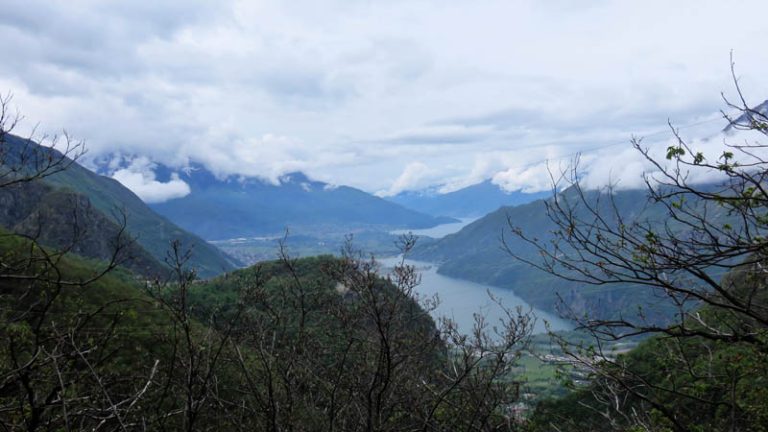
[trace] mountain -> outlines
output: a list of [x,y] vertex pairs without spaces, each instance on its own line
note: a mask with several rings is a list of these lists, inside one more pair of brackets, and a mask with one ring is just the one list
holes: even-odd
[[487,179],[486,181],[452,192],[441,194],[434,190],[410,191],[403,192],[387,199],[408,208],[432,215],[442,215],[461,218],[482,216],[503,206],[511,206],[523,204],[548,196],[550,192],[525,193],[516,191],[512,192],[505,191]]
[[[576,311],[610,315],[620,311],[636,311],[639,304],[644,306],[649,319],[664,319],[670,312],[667,307],[659,303],[651,290],[637,290],[630,286],[616,285],[598,286],[575,283],[561,279],[534,268],[512,257],[502,246],[502,237],[507,247],[517,255],[535,261],[539,258],[537,248],[511,234],[510,224],[521,229],[529,238],[535,238],[546,244],[556,227],[547,215],[546,200],[538,200],[521,206],[503,207],[477,220],[455,233],[438,240],[418,245],[410,257],[415,260],[426,261],[439,264],[438,272],[445,275],[510,289],[533,306],[549,312],[555,312],[560,299]],[[645,190],[625,190],[614,192],[613,201],[627,225],[633,221],[644,221],[661,226],[666,216],[663,205],[649,203]],[[599,214],[610,214],[612,210],[609,199],[600,199]],[[589,202],[596,202],[599,192],[593,191],[585,193]],[[571,189],[561,193],[561,199],[576,199]],[[584,220],[590,220],[582,205],[576,214]],[[719,217],[714,209],[709,209],[709,217]]]
[[[390,280],[375,275],[364,265],[327,257],[306,258],[285,263],[272,262],[195,284],[146,285],[123,270],[116,270],[88,283],[79,283],[99,271],[91,262],[70,254],[47,266],[50,251],[35,247],[20,237],[0,234],[0,287],[2,383],[0,398],[4,413],[0,420],[3,430],[136,430],[132,427],[150,430],[359,430],[375,416],[367,408],[373,390],[378,396],[376,430],[414,430],[426,427],[431,430],[477,430],[489,422],[495,431],[508,421],[496,414],[500,397],[477,395],[478,402],[450,404],[425,420],[423,414],[449,400],[467,400],[463,377],[472,375],[478,388],[491,388],[509,368],[497,367],[493,373],[475,373],[477,362],[456,363],[459,378],[451,379],[443,374],[447,348],[434,322],[416,299],[399,290]],[[382,369],[390,368],[394,372],[382,379]]]
[[751,128],[754,121],[762,122],[765,123],[768,119],[768,100],[765,101],[749,110],[745,110],[742,114],[731,122],[724,130],[724,132],[729,133],[739,129],[746,129]]
[[120,238],[120,226],[114,221],[95,208],[87,197],[64,189],[57,189],[42,182],[31,182],[12,185],[0,188],[0,225],[13,232],[33,238],[40,243],[61,250],[65,249],[80,256],[101,260],[108,259],[114,255],[118,239],[122,245],[114,259],[135,273],[151,278],[164,276],[168,271],[168,267],[162,264],[138,244],[127,238]]
[[[200,277],[210,277],[235,268],[235,263],[222,252],[198,237],[180,228],[148,207],[139,197],[115,180],[108,177],[99,175],[74,162],[67,169],[35,182],[46,185],[46,189],[27,194],[17,194],[14,202],[21,206],[27,200],[25,205],[49,207],[54,205],[53,199],[60,199],[65,191],[70,200],[80,200],[80,207],[87,207],[93,218],[98,219],[100,224],[113,223],[115,212],[123,212],[126,218],[128,234],[136,238],[136,244],[142,248],[159,263],[164,262],[171,240],[180,240],[183,246],[192,249],[193,254],[188,264],[197,269]],[[19,155],[24,153],[45,156],[60,157],[60,153],[19,137],[9,134],[4,136],[4,160],[7,165],[19,161]],[[16,220],[6,218],[3,223],[9,227],[23,222],[24,219],[34,213],[34,209],[25,214],[19,213]],[[61,222],[65,214],[59,208],[57,221]],[[54,241],[52,246],[61,246]],[[51,193],[52,189],[60,193]]]
[[278,235],[288,228],[294,234],[310,234],[320,232],[336,232],[343,234],[359,229],[427,228],[443,223],[454,222],[451,218],[430,216],[382,199],[355,188],[344,186],[333,186],[326,183],[311,180],[301,173],[293,173],[282,176],[276,185],[254,178],[228,177],[220,180],[202,167],[197,166],[179,173],[179,177],[190,185],[191,193],[186,196],[151,205],[153,209],[181,226],[209,240],[218,240],[253,236]]

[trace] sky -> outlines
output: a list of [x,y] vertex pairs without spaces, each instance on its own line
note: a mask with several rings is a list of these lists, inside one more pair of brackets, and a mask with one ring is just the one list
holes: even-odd
[[17,132],[55,133],[62,130],[85,142],[90,160],[123,160],[109,173],[149,201],[155,202],[189,193],[189,187],[176,176],[163,183],[154,176],[152,164],[161,163],[177,169],[199,162],[218,175],[256,176],[274,182],[284,173],[301,171],[317,180],[354,186],[383,196],[430,187],[445,192],[488,179],[509,190],[535,191],[549,188],[548,169],[570,163],[577,152],[595,184],[618,178],[627,185],[635,184],[646,167],[628,142],[634,135],[662,148],[670,137],[668,120],[693,138],[708,136],[725,126],[718,112],[725,107],[720,93],[734,97],[729,56],[733,52],[738,77],[748,99],[756,105],[768,97],[768,58],[765,54],[767,1],[683,1],[389,0],[293,0],[289,1],[115,0],[1,0],[0,31],[4,54],[0,67],[0,92],[13,94],[13,103],[26,119]]

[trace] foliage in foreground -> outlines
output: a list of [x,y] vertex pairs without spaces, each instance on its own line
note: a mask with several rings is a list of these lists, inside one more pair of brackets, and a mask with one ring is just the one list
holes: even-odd
[[[674,311],[664,323],[649,319],[647,313],[620,313],[615,318],[578,314],[564,305],[574,322],[593,337],[594,343],[588,348],[563,345],[575,363],[592,373],[591,383],[564,400],[540,406],[534,422],[543,429],[582,430],[702,431],[706,430],[759,431],[768,429],[768,404],[766,358],[768,351],[768,298],[766,272],[768,261],[768,152],[768,112],[750,108],[740,91],[734,72],[739,104],[728,104],[742,114],[729,121],[728,131],[741,130],[744,134],[715,155],[702,150],[702,142],[688,143],[673,129],[675,139],[660,158],[638,140],[633,143],[650,167],[645,177],[647,201],[664,209],[665,221],[634,220],[623,215],[613,201],[612,187],[606,187],[602,198],[593,199],[580,185],[576,168],[562,176],[575,193],[558,195],[546,204],[549,217],[557,227],[547,244],[513,228],[513,233],[539,251],[540,261],[521,260],[564,280],[600,287],[630,287],[653,295]],[[630,354],[614,357],[604,350],[605,343],[640,337],[651,338]],[[701,185],[701,179],[713,179],[709,185]]]
[[[763,334],[758,342],[725,342],[696,337],[686,338],[654,337],[643,342],[629,353],[592,363],[588,358],[596,355],[596,348],[579,351],[583,361],[592,364],[591,382],[583,387],[579,387],[563,398],[544,401],[538,405],[530,422],[531,431],[560,431],[631,431],[638,430],[661,431],[704,431],[717,430],[768,431],[768,340]],[[701,313],[712,313],[704,309]]]
[[516,400],[515,383],[505,380],[532,328],[527,316],[521,315],[491,343],[481,322],[474,337],[460,336],[449,322],[439,329],[411,291],[419,278],[410,266],[397,266],[386,280],[375,261],[352,257],[293,260],[288,257],[202,283],[183,267],[188,256],[176,243],[168,258],[177,272],[174,281],[138,281],[130,273],[99,263],[49,251],[19,237],[4,235],[2,246],[0,352],[0,425],[9,430],[453,430],[460,428],[483,430],[512,427],[506,409]]

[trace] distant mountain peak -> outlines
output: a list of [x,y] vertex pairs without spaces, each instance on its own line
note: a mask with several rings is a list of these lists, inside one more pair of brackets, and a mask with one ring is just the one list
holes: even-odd
[[730,132],[737,128],[741,129],[750,127],[754,121],[764,122],[768,121],[768,98],[765,101],[747,111],[745,111],[728,125],[724,130],[724,132]]
[[280,183],[292,183],[296,184],[305,183],[311,183],[313,182],[305,173],[298,171],[282,174],[279,178]]
[[239,173],[225,173],[210,169],[205,164],[195,161],[188,161],[184,166],[174,166],[150,160],[144,156],[115,153],[88,160],[89,168],[99,174],[111,177],[116,171],[124,169],[131,170],[135,160],[147,160],[142,168],[151,170],[156,180],[164,183],[170,181],[176,174],[193,189],[206,189],[213,186],[228,184],[233,186],[246,187],[253,185],[275,186],[290,185],[301,187],[307,191],[316,190],[329,190],[336,187],[311,178],[302,171],[294,171],[285,173],[272,180],[264,176],[251,175]]
[[526,193],[518,191],[508,191],[488,179],[457,190],[444,193],[440,193],[440,187],[434,187],[413,191],[405,191],[386,199],[417,211],[436,216],[440,215],[454,217],[475,217],[484,215],[502,206],[523,204],[549,195],[549,193]]

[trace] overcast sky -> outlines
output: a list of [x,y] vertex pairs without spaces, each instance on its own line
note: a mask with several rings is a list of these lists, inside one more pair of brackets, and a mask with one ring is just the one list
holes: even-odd
[[[624,170],[620,162],[598,164],[600,154],[632,155],[628,142],[632,134],[663,142],[667,118],[680,126],[712,120],[723,106],[719,92],[733,93],[728,56],[733,49],[742,85],[754,104],[768,98],[767,1],[631,1],[390,0],[204,1],[178,0],[83,1],[0,0],[0,38],[4,50],[0,68],[0,91],[12,92],[29,128],[40,122],[42,131],[66,130],[86,142],[91,158],[112,153],[140,159],[116,176],[133,188],[148,187],[159,194],[151,200],[188,192],[176,179],[164,189],[152,182],[151,161],[178,167],[198,161],[220,175],[239,174],[275,179],[282,173],[300,170],[317,179],[385,194],[437,185],[455,188],[492,177],[510,189],[535,190],[546,186],[545,160],[558,161],[580,151],[592,152],[586,161],[605,176]],[[723,122],[711,121],[690,130],[718,130]]]

